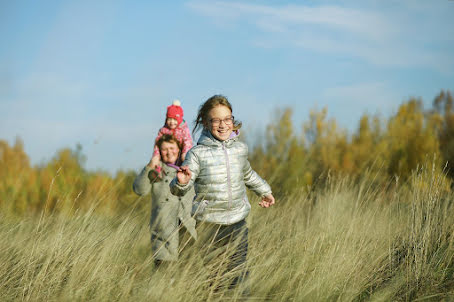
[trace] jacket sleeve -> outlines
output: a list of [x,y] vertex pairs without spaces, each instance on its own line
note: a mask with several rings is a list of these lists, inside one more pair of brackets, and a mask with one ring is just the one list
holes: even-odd
[[152,169],[146,166],[142,169],[142,170],[140,174],[135,178],[133,185],[133,189],[136,194],[142,196],[150,192],[151,188],[151,184],[150,180],[148,176],[150,171]]
[[248,188],[260,196],[264,196],[272,193],[271,188],[268,183],[257,174],[252,168],[248,160],[247,159],[245,165],[243,169],[244,175],[244,181],[247,188]]
[[183,196],[193,187],[195,180],[198,176],[200,169],[199,160],[197,156],[193,151],[193,148],[188,153],[185,160],[181,166],[188,166],[191,172],[191,178],[189,182],[185,185],[181,185],[178,181],[177,176],[172,180],[170,184],[170,190],[173,195],[179,196]]
[[186,154],[193,146],[192,138],[190,132],[189,128],[187,125],[187,123],[184,123],[182,130],[183,140],[183,145],[182,154]]

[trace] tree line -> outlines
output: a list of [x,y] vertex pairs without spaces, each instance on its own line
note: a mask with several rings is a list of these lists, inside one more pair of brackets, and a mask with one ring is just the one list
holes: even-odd
[[[257,167],[257,171],[267,179],[272,179],[274,189],[281,195],[291,192],[296,189],[313,188],[314,184],[326,182],[330,175],[334,174],[357,178],[370,176],[370,181],[382,187],[399,181],[403,183],[420,168],[429,165],[439,173],[446,173],[452,181],[454,177],[454,121],[453,98],[449,91],[442,91],[435,97],[431,109],[424,109],[422,99],[412,98],[400,105],[396,113],[385,120],[376,115],[364,114],[360,119],[358,127],[350,137],[345,129],[340,129],[334,119],[327,119],[327,108],[311,112],[309,118],[303,125],[302,134],[297,134],[291,120],[292,108],[281,110],[274,121],[268,125],[263,143],[253,147],[251,160]],[[451,184],[446,184],[448,190]]]
[[[449,182],[444,185],[446,190],[452,190],[452,181],[454,177],[454,119],[453,97],[449,91],[441,91],[433,100],[431,108],[425,109],[421,99],[411,98],[401,104],[395,114],[385,119],[375,115],[364,114],[360,119],[357,129],[351,134],[339,127],[335,119],[327,119],[327,108],[312,111],[302,126],[302,131],[298,132],[292,122],[292,108],[284,108],[279,111],[275,120],[268,124],[259,143],[255,144],[250,151],[250,160],[253,167],[259,174],[269,181],[277,198],[282,198],[299,190],[309,192],[319,184],[325,184],[333,174],[360,179],[369,178],[370,183],[385,190],[391,189],[394,184],[404,184],[412,173],[417,173],[422,166],[427,165],[437,173],[447,173]],[[136,175],[136,171],[118,171],[115,176],[99,171],[89,171],[84,168],[84,157],[80,144],[74,149],[66,148],[58,151],[48,163],[32,167],[28,156],[24,151],[22,140],[18,139],[11,147],[5,140],[0,140],[0,208],[11,213],[22,214],[44,211],[65,211],[88,210],[94,208],[98,211],[116,213],[126,210],[134,204],[138,207],[143,207],[145,203],[135,203],[136,198],[131,189],[131,185]]]

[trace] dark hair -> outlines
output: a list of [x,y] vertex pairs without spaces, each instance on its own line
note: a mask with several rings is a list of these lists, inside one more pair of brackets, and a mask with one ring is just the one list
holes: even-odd
[[[226,97],[222,95],[214,95],[205,101],[199,108],[197,116],[194,122],[195,126],[193,130],[193,134],[195,133],[206,124],[208,117],[208,113],[214,108],[220,105],[228,107],[232,113],[232,107],[230,103]],[[240,121],[234,121],[233,130],[237,130],[241,128],[242,124]]]
[[176,143],[180,151],[182,150],[182,146],[180,142],[171,134],[164,134],[157,140],[156,144],[159,150],[164,142],[173,143],[173,142]]

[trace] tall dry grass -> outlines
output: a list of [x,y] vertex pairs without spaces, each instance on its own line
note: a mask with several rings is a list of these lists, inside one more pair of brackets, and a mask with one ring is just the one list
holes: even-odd
[[[274,208],[262,209],[256,206],[258,199],[252,198],[253,208],[248,222],[250,227],[248,263],[250,278],[246,284],[233,290],[214,290],[215,286],[208,286],[217,278],[203,265],[200,255],[205,252],[195,244],[184,250],[178,262],[156,269],[149,249],[148,212],[132,210],[137,204],[149,202],[149,197],[139,198],[128,213],[115,216],[102,216],[96,211],[76,212],[70,215],[63,212],[46,213],[39,217],[16,217],[0,214],[0,295],[3,301],[190,301],[256,300],[289,301],[348,301],[431,300],[454,299],[454,213],[453,196],[446,188],[444,177],[429,169],[417,171],[408,183],[402,184],[396,181],[385,188],[345,177],[330,179],[326,185],[308,194],[302,187],[278,201]],[[249,295],[244,294],[244,287],[250,287]]]

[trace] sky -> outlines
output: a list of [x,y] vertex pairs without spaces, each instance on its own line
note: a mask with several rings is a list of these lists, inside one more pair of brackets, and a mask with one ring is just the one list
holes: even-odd
[[335,119],[340,127],[352,133],[357,129],[361,114],[377,114],[385,118],[396,112],[399,105],[412,97],[422,98],[425,108],[430,108],[433,99],[442,89],[454,91],[454,0],[324,1],[20,1],[0,0],[0,140],[5,140],[11,145],[20,137],[33,165],[46,163],[62,148],[74,148],[79,142],[86,157],[86,169],[113,172],[120,170],[140,170],[149,160],[157,132],[164,123],[166,108],[175,98],[180,100],[191,130],[199,106],[213,94],[224,94],[233,105],[233,115],[243,122],[244,135],[263,132],[276,115],[276,110],[292,107],[295,132],[300,131],[311,110],[328,109],[329,117]]

